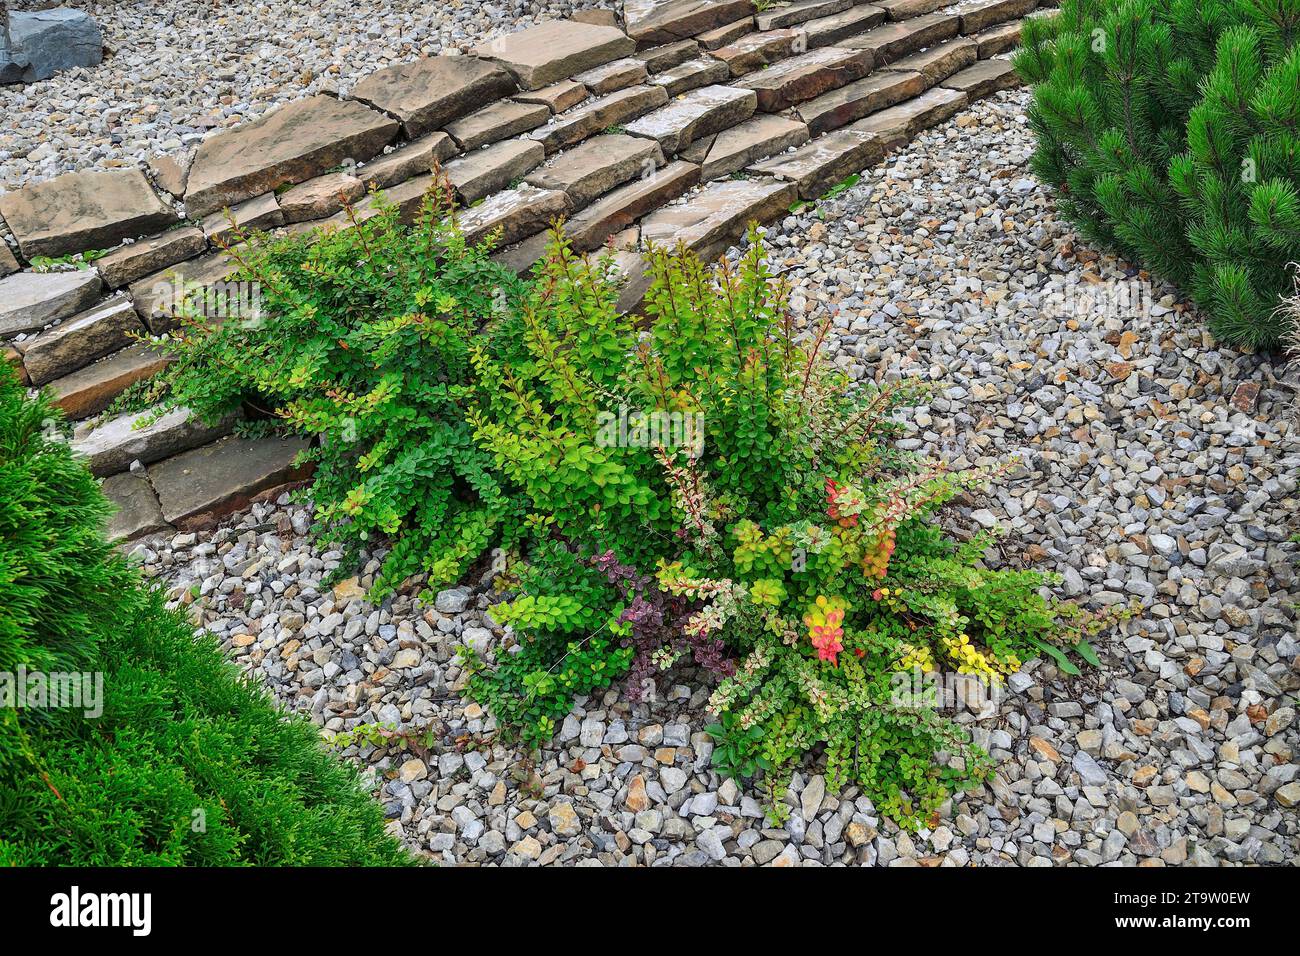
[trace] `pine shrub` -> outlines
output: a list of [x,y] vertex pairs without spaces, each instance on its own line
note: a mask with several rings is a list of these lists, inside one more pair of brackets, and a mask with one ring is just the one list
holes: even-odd
[[102,524],[110,509],[91,474],[73,457],[63,436],[64,424],[43,399],[28,400],[13,375],[0,374],[0,680],[10,696],[18,691],[20,671],[32,676],[97,672],[102,675],[102,707],[28,707],[33,701],[7,697],[0,709],[0,865],[353,865],[402,863],[407,858],[386,832],[380,807],[360,788],[356,770],[326,754],[308,721],[281,713],[266,695],[225,661],[212,635],[199,635],[105,543]]
[[1286,333],[1286,319],[1277,309],[1288,285],[1286,265],[1300,253],[1300,0],[1065,0],[1056,19],[1026,18],[1016,68],[1035,87],[1030,119],[1039,141],[1032,168],[1060,190],[1059,205],[1087,239],[1145,266],[1184,289],[1207,314],[1211,332],[1224,341],[1250,347],[1274,347]]

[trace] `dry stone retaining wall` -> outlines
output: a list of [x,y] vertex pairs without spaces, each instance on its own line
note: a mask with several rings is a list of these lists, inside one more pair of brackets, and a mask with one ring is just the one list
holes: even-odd
[[[380,70],[343,97],[314,95],[203,141],[188,166],[168,155],[141,169],[77,172],[0,196],[0,213],[17,250],[0,241],[0,336],[5,360],[32,386],[45,387],[77,427],[74,442],[120,508],[110,530],[116,539],[202,524],[305,476],[292,466],[298,440],[231,438],[232,420],[206,427],[177,410],[140,429],[133,414],[90,423],[123,390],[166,366],[166,351],[139,338],[171,327],[170,289],[215,286],[233,270],[219,246],[237,224],[280,233],[347,227],[343,199],[363,218],[374,208],[367,191],[379,188],[408,215],[414,214],[438,164],[456,192],[461,225],[473,240],[501,230],[499,260],[522,272],[541,256],[549,224],[564,218],[577,249],[610,246],[627,280],[619,304],[636,310],[645,291],[643,251],[650,245],[682,243],[711,258],[738,241],[750,221],[771,222],[798,200],[815,200],[830,187],[973,101],[1018,82],[1008,61],[989,59],[1016,46],[1022,17],[1039,14],[1037,0],[967,0],[955,6],[933,0],[797,0],[755,13],[750,0],[624,0],[620,11],[586,11],[576,19],[551,21],[479,45],[472,56],[432,56]],[[83,270],[23,269],[35,259],[115,248]]]

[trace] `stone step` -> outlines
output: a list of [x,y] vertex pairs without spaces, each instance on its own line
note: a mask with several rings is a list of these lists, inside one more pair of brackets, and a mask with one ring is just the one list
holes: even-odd
[[706,50],[713,51],[735,43],[738,39],[755,31],[755,24],[752,16],[747,16],[716,28],[696,35],[695,40]]
[[1039,6],[1038,0],[985,0],[970,6],[965,6],[960,9],[960,33],[969,35],[978,33],[995,25],[1023,17]]
[[207,239],[202,229],[187,225],[122,246],[94,262],[105,285],[110,288],[121,288],[142,277],[203,253],[207,251]]
[[951,0],[871,0],[872,4],[882,9],[890,20],[897,22],[917,17],[937,11],[952,4]]
[[861,118],[922,93],[926,87],[925,79],[918,73],[898,72],[882,72],[871,75],[799,105],[795,111],[797,117],[807,124],[811,134],[815,135],[847,125]]
[[984,59],[1007,52],[1019,46],[1023,20],[1014,20],[990,28],[977,34],[972,38],[977,42],[979,58]]
[[153,333],[161,334],[175,327],[175,313],[183,294],[202,290],[223,282],[239,268],[225,253],[218,252],[180,263],[132,283],[129,290],[138,314]]
[[664,154],[654,141],[623,134],[608,134],[594,137],[571,150],[562,151],[525,178],[525,182],[542,189],[556,189],[564,191],[569,197],[571,208],[575,210],[585,207],[604,194],[634,178],[649,179],[664,162]]
[[489,195],[506,188],[513,182],[520,179],[543,162],[546,152],[541,143],[527,139],[515,139],[501,142],[465,155],[446,164],[443,169],[444,174],[454,187],[457,200],[461,205],[469,206]]
[[18,272],[0,279],[0,337],[34,330],[87,309],[99,298],[103,283],[95,269],[79,269],[74,271],[42,273],[32,272]]
[[758,33],[749,33],[730,44],[712,51],[712,55],[727,64],[732,76],[739,77],[791,55],[803,40],[802,35],[793,29],[787,29]]
[[866,50],[848,50],[835,47],[824,47],[814,51],[794,56],[736,81],[736,87],[751,89],[756,92],[759,110],[770,113],[781,112],[797,104],[870,74],[873,65],[872,54]]
[[995,92],[1021,85],[1021,81],[1010,61],[998,59],[988,59],[979,62],[949,77],[942,83],[943,87],[964,93],[971,102],[985,97]]
[[628,133],[653,139],[658,142],[666,157],[674,155],[698,138],[713,134],[744,121],[756,111],[757,97],[754,91],[719,85],[710,85],[689,92],[625,127]]
[[472,57],[457,56],[431,56],[396,64],[372,73],[352,90],[351,97],[400,121],[405,138],[414,139],[435,131],[491,102],[516,91],[515,80],[502,66]]
[[878,112],[852,125],[850,129],[868,132],[879,136],[890,148],[908,141],[924,130],[949,118],[968,104],[968,98],[964,92],[937,86],[914,98],[889,109]]
[[128,541],[169,528],[163,516],[158,500],[146,477],[142,474],[127,471],[105,478],[102,483],[102,491],[116,510],[109,520],[106,529],[106,536],[110,543]]
[[753,165],[748,169],[755,174],[771,176],[795,184],[801,199],[814,200],[821,197],[832,187],[854,173],[879,161],[884,155],[884,145],[878,136],[852,129],[831,132],[789,153],[783,154]]
[[727,82],[730,78],[730,72],[726,64],[716,59],[710,57],[691,60],[651,77],[650,83],[661,86],[665,89],[669,97],[675,97],[694,89],[707,85]]
[[457,218],[466,240],[470,244],[481,242],[496,230],[500,229],[499,246],[507,246],[548,228],[554,220],[564,217],[571,210],[567,195],[559,190],[543,190],[525,183],[516,187],[493,194],[477,205],[459,213]]
[[978,58],[978,44],[972,38],[958,37],[901,58],[889,64],[888,69],[895,71],[911,71],[920,73],[926,80],[927,86],[931,86],[976,62]]
[[632,225],[638,218],[684,194],[700,181],[700,167],[693,163],[678,160],[667,164],[647,177],[635,179],[604,196],[574,215],[566,224],[565,233],[574,249],[581,252],[596,250],[602,246],[613,236]]
[[24,366],[33,385],[42,385],[73,372],[98,359],[130,344],[131,334],[145,332],[131,300],[124,296],[116,296],[72,317],[21,344],[20,350]]
[[552,114],[561,113],[584,102],[589,96],[589,91],[581,84],[571,80],[563,80],[535,91],[526,91],[515,95],[513,99],[520,102],[540,104],[546,106]]
[[698,253],[706,261],[711,260],[742,237],[751,222],[766,223],[783,213],[797,199],[797,185],[784,181],[765,177],[744,180],[724,180],[705,187],[680,203],[665,207],[649,215],[643,220],[641,229],[642,243],[647,246],[675,247],[679,242]]
[[839,13],[811,20],[801,24],[810,49],[828,45],[833,45],[844,39],[858,35],[884,22],[887,14],[876,4],[859,4]]
[[120,350],[101,360],[48,383],[47,387],[54,403],[71,420],[80,420],[99,413],[132,384],[153,376],[174,359],[163,350],[156,346],[140,343]]
[[228,437],[168,458],[148,467],[147,477],[157,495],[164,521],[183,531],[207,525],[224,516],[247,507],[258,494],[309,477],[311,466],[294,466],[295,457],[309,446],[303,439],[273,436],[254,439]]
[[199,224],[208,242],[215,248],[241,241],[241,233],[253,231],[268,231],[285,224],[285,220],[274,192],[261,195],[205,216]]
[[700,44],[694,39],[687,39],[669,43],[638,52],[635,56],[644,63],[649,74],[656,74],[665,71],[697,58],[700,54]]
[[126,471],[136,459],[146,465],[210,442],[230,432],[238,416],[232,416],[213,425],[205,425],[186,408],[178,408],[163,414],[150,424],[137,429],[134,424],[154,415],[152,410],[120,415],[94,427],[94,423],[85,423],[74,430],[72,450],[86,460],[87,466],[95,476],[101,477]]
[[458,150],[454,141],[447,133],[439,131],[412,141],[358,168],[356,174],[368,190],[373,187],[383,189],[408,180],[415,176],[428,173],[435,164],[440,164],[457,154]]
[[110,249],[125,240],[156,233],[178,222],[179,218],[174,209],[157,195],[140,170],[132,168],[103,171],[77,171],[0,195],[0,215],[9,226],[23,254],[29,261],[39,256],[55,257],[92,250]]
[[644,61],[631,57],[624,57],[576,75],[571,79],[584,85],[592,96],[601,96],[631,86],[646,83],[649,74]]
[[713,137],[698,141],[682,153],[683,158],[700,165],[700,180],[707,181],[724,177],[762,159],[801,145],[809,140],[809,131],[805,124],[787,117],[768,114],[757,114],[752,118]]
[[594,100],[565,113],[556,115],[549,124],[530,133],[530,137],[542,143],[548,155],[576,144],[590,136],[611,127],[623,125],[668,102],[668,95],[662,86],[643,85],[625,89]]
[[446,131],[463,151],[469,151],[527,132],[550,120],[551,112],[548,105],[507,99],[498,101],[447,125]]
[[280,194],[277,199],[284,223],[293,224],[321,219],[337,213],[346,204],[355,204],[367,194],[367,188],[361,179],[347,172],[339,171],[320,176],[293,187]]
[[636,42],[616,27],[568,20],[550,20],[526,29],[498,37],[474,46],[473,51],[477,56],[497,62],[511,72],[522,88],[536,90],[619,58],[628,56],[635,51]]
[[758,31],[765,31],[793,26],[818,18],[832,15],[843,12],[853,6],[854,0],[795,0],[795,2],[775,6],[757,13],[754,18]]
[[663,44],[705,33],[751,15],[753,11],[751,0],[623,0],[623,15],[627,33],[637,42],[644,45]]
[[188,175],[185,200],[187,216],[199,218],[244,200],[319,176],[348,161],[362,163],[375,157],[397,136],[399,122],[357,101],[320,94],[278,107],[259,119],[203,140],[198,149]]
[[878,68],[909,54],[949,39],[957,35],[959,27],[959,18],[956,14],[930,13],[895,23],[889,23],[843,41],[838,45],[849,48],[871,50]]

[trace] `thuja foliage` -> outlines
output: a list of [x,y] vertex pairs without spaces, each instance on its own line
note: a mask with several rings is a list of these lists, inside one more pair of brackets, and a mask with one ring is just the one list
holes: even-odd
[[[325,753],[308,721],[284,716],[263,693],[226,662],[211,635],[197,637],[183,617],[165,608],[160,593],[147,589],[104,541],[102,525],[109,508],[96,483],[60,438],[64,423],[43,400],[28,400],[14,377],[0,373],[0,604],[0,792],[0,865],[360,865],[404,862],[405,856],[385,833],[382,812],[359,786],[356,771]],[[50,694],[56,675],[100,674],[102,696],[87,687],[76,707]]]
[[303,458],[316,464],[311,494],[319,533],[356,555],[363,549],[391,543],[374,586],[376,596],[389,592],[413,574],[427,574],[432,585],[453,583],[493,540],[509,537],[515,522],[489,457],[472,439],[464,408],[472,383],[471,345],[490,331],[486,323],[520,297],[522,285],[512,272],[489,261],[486,246],[468,246],[449,218],[450,193],[436,184],[426,195],[412,225],[403,224],[399,210],[377,195],[366,219],[351,208],[348,228],[278,239],[255,234],[230,251],[240,268],[231,280],[259,283],[260,317],[215,323],[193,306],[181,311],[181,323],[168,345],[179,359],[163,374],[168,390],[164,407],[187,406],[209,421],[242,409],[248,413],[244,431],[284,429],[315,440]]
[[1056,19],[1027,18],[1014,65],[1035,90],[1030,119],[1039,141],[1033,164],[1038,175],[1060,188],[1059,204],[1086,237],[1178,284],[1207,312],[1212,333],[1228,342],[1271,347],[1286,333],[1286,318],[1278,312],[1280,297],[1288,291],[1287,264],[1300,256],[1300,0],[1065,0]]
[[627,675],[633,698],[653,692],[657,675],[681,660],[701,665],[721,677],[711,700],[722,768],[742,775],[764,769],[775,799],[796,763],[813,750],[823,750],[832,784],[855,783],[888,814],[909,823],[924,818],[952,791],[982,781],[989,764],[953,721],[896,692],[899,676],[914,671],[950,670],[996,682],[1039,650],[1077,643],[1104,623],[1041,598],[1042,574],[989,570],[979,563],[987,538],[957,544],[933,520],[933,511],[955,494],[995,475],[951,473],[894,450],[895,414],[918,399],[919,387],[908,383],[854,389],[823,357],[824,329],[808,341],[795,334],[782,285],[769,274],[756,236],[738,265],[712,271],[687,251],[654,251],[645,320],[619,314],[605,261],[574,257],[557,234],[528,303],[506,323],[514,348],[473,350],[481,397],[469,413],[475,436],[525,502],[527,532],[513,598],[492,611],[515,631],[518,645],[492,662],[471,661],[471,690],[528,741],[545,740],[573,699]]

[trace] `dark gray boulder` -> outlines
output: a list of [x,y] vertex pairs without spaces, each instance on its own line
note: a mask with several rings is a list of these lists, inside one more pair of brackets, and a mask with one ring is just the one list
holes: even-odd
[[[47,79],[63,70],[94,66],[101,62],[103,54],[103,37],[101,28],[94,19],[82,11],[64,8],[50,10],[9,13],[7,41],[0,36],[0,82],[31,82]],[[0,26],[0,35],[5,32]]]

